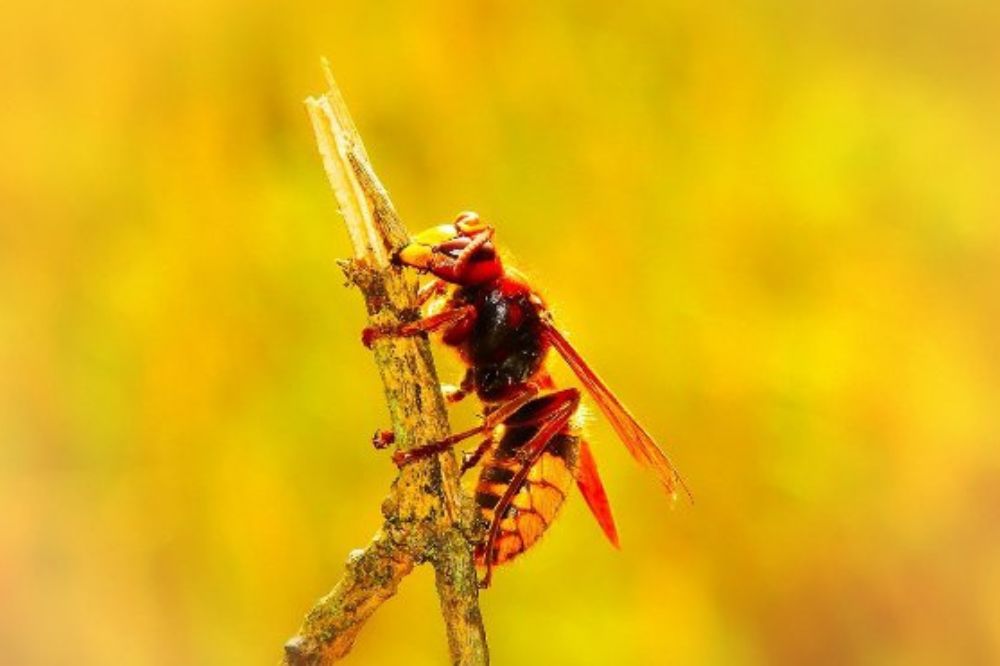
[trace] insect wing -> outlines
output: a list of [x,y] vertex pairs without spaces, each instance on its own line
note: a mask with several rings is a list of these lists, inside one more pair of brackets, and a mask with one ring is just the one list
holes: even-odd
[[619,538],[605,489],[599,476],[595,460],[589,446],[586,441],[581,441],[578,456],[576,475],[577,484],[585,501],[605,535],[615,548],[619,548]]
[[546,319],[544,334],[546,338],[565,360],[591,395],[600,410],[608,420],[632,456],[641,464],[651,468],[670,495],[674,495],[679,485],[692,500],[691,493],[675,468],[666,455],[593,370],[589,366],[566,338],[550,321]]

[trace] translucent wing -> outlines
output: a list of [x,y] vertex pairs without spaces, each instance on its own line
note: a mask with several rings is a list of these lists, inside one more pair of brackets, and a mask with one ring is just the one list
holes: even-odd
[[619,538],[606,493],[598,473],[596,464],[587,442],[581,440],[578,455],[576,474],[577,484],[585,501],[605,535],[615,548],[619,548]]
[[561,332],[554,326],[549,318],[543,318],[544,334],[546,338],[565,360],[591,395],[600,410],[608,420],[630,453],[639,463],[652,469],[671,496],[675,495],[678,485],[685,493],[693,502],[693,497],[674,466],[666,455],[605,384],[589,366]]

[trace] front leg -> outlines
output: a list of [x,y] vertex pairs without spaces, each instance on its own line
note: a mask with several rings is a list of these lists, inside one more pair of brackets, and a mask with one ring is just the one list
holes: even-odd
[[436,278],[419,288],[417,296],[417,307],[422,307],[433,298],[442,295],[447,292],[448,287],[448,283],[440,279]]
[[433,315],[414,321],[394,326],[372,327],[365,327],[362,332],[362,342],[369,350],[377,340],[384,337],[411,337],[434,331],[444,327],[461,323],[475,317],[476,311],[475,306],[468,305],[446,309]]

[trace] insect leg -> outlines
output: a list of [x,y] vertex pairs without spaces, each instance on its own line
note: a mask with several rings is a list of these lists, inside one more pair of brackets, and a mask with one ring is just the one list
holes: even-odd
[[460,442],[473,436],[480,434],[485,430],[485,426],[479,426],[451,435],[443,439],[413,448],[405,451],[401,450],[395,452],[392,457],[393,461],[398,467],[439,454],[447,451]]
[[462,306],[445,310],[441,312],[415,321],[392,327],[365,327],[362,332],[362,342],[366,347],[371,348],[375,341],[384,337],[404,337],[415,336],[436,330],[443,327],[457,323],[467,318],[475,316],[475,306]]
[[474,388],[471,368],[468,368],[458,386],[446,385],[442,385],[442,390],[444,397],[447,402],[452,404],[457,403],[464,399]]
[[[484,559],[486,570],[484,577],[480,582],[480,587],[487,588],[491,581],[495,545],[500,529],[500,525],[512,503],[515,496],[521,489],[533,467],[545,451],[553,437],[560,432],[578,408],[580,400],[580,395],[578,389],[566,389],[558,392],[543,395],[537,399],[541,404],[537,412],[530,410],[529,420],[540,424],[539,430],[518,450],[517,459],[520,465],[503,494],[493,509],[494,513],[484,547]],[[520,421],[515,413],[510,416],[512,421]],[[531,408],[533,404],[529,403],[524,407]]]
[[491,429],[503,423],[523,406],[535,398],[541,390],[539,386],[532,382],[528,382],[519,387],[514,395],[504,402],[493,405],[484,416],[484,426],[489,427]]
[[395,433],[391,430],[380,429],[375,432],[372,438],[373,447],[378,450],[384,449],[394,443],[395,439]]
[[443,397],[448,404],[456,404],[462,401],[468,395],[467,391],[458,386],[443,384],[441,385]]
[[446,282],[440,279],[435,278],[419,289],[417,296],[417,306],[421,307],[434,297],[442,294],[446,291],[448,286]]
[[471,452],[466,453],[463,459],[460,472],[463,474],[471,468],[476,466],[486,452],[493,448],[495,441],[492,435],[485,439],[477,446],[477,448]]
[[433,442],[404,451],[397,451],[393,456],[393,460],[396,465],[400,466],[441,453],[448,450],[461,441],[482,433],[491,431],[533,398],[538,393],[539,389],[536,385],[529,383],[523,386],[518,393],[485,416],[482,424],[473,428],[457,433],[438,441]]

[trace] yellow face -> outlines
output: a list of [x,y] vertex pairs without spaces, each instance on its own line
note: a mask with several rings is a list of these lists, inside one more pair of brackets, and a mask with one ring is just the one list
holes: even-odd
[[411,237],[410,242],[397,253],[398,262],[417,268],[427,268],[435,247],[440,244],[458,237],[462,235],[458,228],[453,224],[444,224],[427,229]]
[[459,214],[454,223],[435,226],[425,230],[411,237],[410,242],[399,251],[396,256],[400,263],[417,268],[427,268],[435,247],[446,242],[463,237],[471,237],[485,230],[487,226],[475,212],[466,211]]

